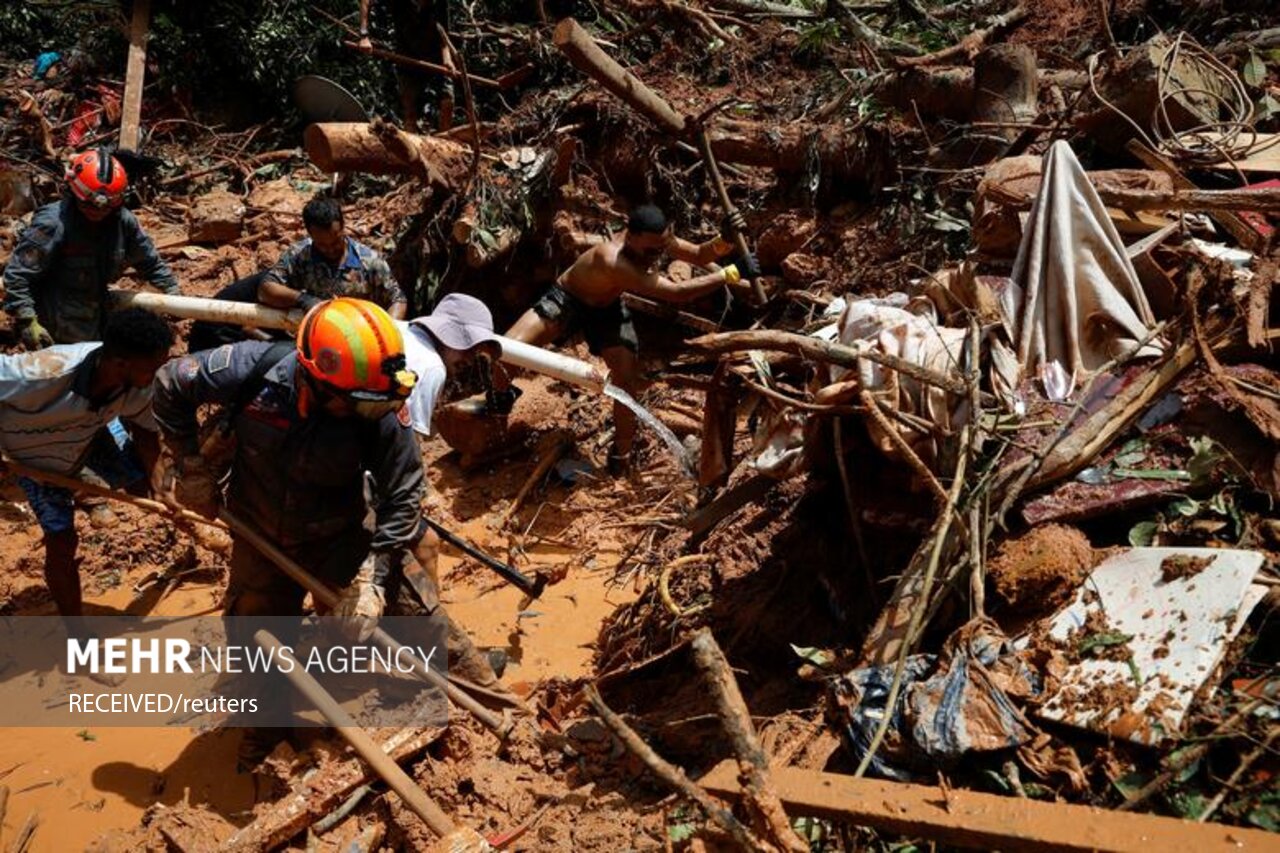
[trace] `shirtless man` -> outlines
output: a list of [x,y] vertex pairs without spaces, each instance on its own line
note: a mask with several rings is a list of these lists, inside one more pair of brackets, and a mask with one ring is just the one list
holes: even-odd
[[[674,236],[662,210],[647,204],[632,209],[625,232],[584,252],[544,295],[506,333],[507,337],[539,347],[583,331],[591,353],[602,357],[608,367],[613,384],[634,395],[638,388],[638,342],[630,314],[620,298],[625,291],[666,302],[687,302],[726,285],[761,275],[754,255],[739,258],[719,271],[681,282],[672,281],[653,269],[664,255],[704,267],[734,250],[727,235],[746,226],[739,212],[723,226],[722,236],[698,245]],[[627,407],[614,402],[615,439],[608,461],[610,473],[617,475],[627,472],[635,430],[635,416]],[[510,408],[515,396],[503,371],[494,370],[494,395],[497,413]]]

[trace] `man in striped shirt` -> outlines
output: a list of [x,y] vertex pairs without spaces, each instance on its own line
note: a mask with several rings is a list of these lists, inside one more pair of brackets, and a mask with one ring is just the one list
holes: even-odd
[[[102,341],[57,345],[34,352],[0,356],[0,448],[8,459],[57,474],[77,476],[89,470],[112,485],[146,491],[147,475],[158,457],[157,427],[151,409],[151,387],[156,371],[167,359],[174,337],[166,321],[142,309],[126,309],[108,315]],[[18,478],[44,533],[46,581],[60,615],[77,620],[82,614],[81,588],[76,559],[78,540],[74,522],[74,495],[68,490],[23,477]],[[130,436],[124,423],[136,428]]]

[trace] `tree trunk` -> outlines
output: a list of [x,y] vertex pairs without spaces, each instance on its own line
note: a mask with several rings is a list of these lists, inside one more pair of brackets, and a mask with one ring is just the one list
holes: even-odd
[[304,134],[304,145],[307,155],[318,167],[327,172],[363,172],[373,174],[414,174],[428,184],[450,192],[456,192],[464,186],[469,176],[472,153],[468,147],[452,140],[411,134],[379,123],[324,123],[309,125]]

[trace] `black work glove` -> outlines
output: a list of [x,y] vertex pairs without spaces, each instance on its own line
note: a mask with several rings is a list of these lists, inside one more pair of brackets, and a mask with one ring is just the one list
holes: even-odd
[[721,239],[728,243],[734,242],[735,235],[739,233],[745,233],[747,228],[747,224],[741,212],[735,208],[726,215],[720,226],[720,235]]
[[511,412],[517,399],[524,393],[517,386],[511,386],[501,391],[490,388],[486,391],[485,413],[491,415],[506,415]]
[[312,294],[304,292],[299,292],[295,305],[305,311],[309,311],[317,305],[325,301],[325,300]]
[[753,252],[748,252],[744,255],[738,254],[733,257],[731,262],[738,270],[742,279],[748,280],[758,278],[762,275],[762,270],[756,257]]

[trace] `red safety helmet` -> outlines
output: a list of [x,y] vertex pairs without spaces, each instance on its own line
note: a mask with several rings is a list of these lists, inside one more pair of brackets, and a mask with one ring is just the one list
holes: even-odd
[[123,204],[128,185],[127,173],[119,161],[104,149],[82,152],[70,161],[65,176],[70,191],[82,208],[105,215]]

